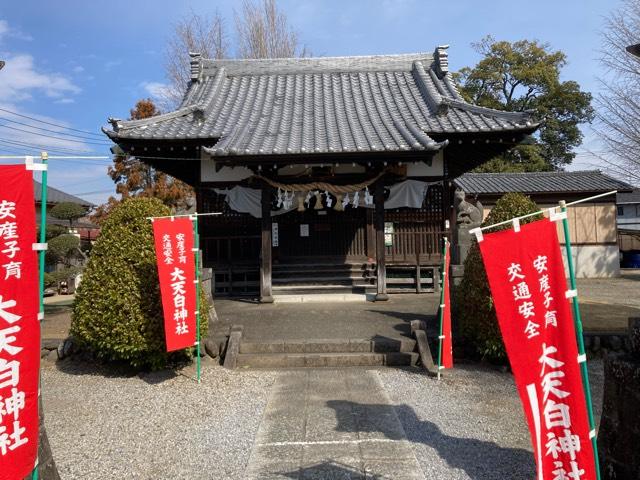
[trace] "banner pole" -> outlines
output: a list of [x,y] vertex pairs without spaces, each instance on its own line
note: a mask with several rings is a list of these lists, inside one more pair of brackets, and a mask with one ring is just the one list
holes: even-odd
[[200,345],[200,323],[201,319],[200,308],[201,308],[200,301],[200,285],[199,252],[198,217],[196,213],[192,218],[194,230],[195,264],[196,290],[196,353],[197,357],[196,361],[197,367],[197,382],[201,383],[201,368]]
[[[47,169],[48,155],[44,150],[41,154],[41,162],[44,166],[42,170],[41,185],[41,206],[40,229],[38,242],[42,244],[46,243],[46,225],[47,203],[47,185],[48,173]],[[38,253],[39,269],[39,326],[44,319],[44,284],[45,262],[45,250],[41,249]],[[36,464],[31,475],[31,480],[38,480],[39,476],[37,459]],[[38,392],[39,398],[41,394],[41,389],[39,385]],[[42,402],[38,402],[39,407]]]
[[[597,438],[595,432],[596,428],[593,413],[593,408],[588,373],[584,343],[582,322],[577,294],[572,299],[573,313],[579,353],[581,359],[580,364],[581,373],[587,406],[590,433],[594,456],[596,475],[597,480],[601,478],[598,453]],[[577,291],[576,281],[573,262],[568,221],[566,214],[562,220],[568,269],[569,270],[570,286],[571,290]],[[559,203],[562,212],[567,212],[567,203],[562,199]]]
[[443,237],[443,245],[442,256],[443,260],[442,265],[441,284],[439,316],[439,341],[437,375],[438,380],[440,379],[442,367],[443,333],[444,310],[443,303],[444,305],[445,285],[445,276],[447,275],[446,268],[447,238]]
[[[46,243],[46,225],[47,203],[47,186],[48,172],[46,167],[48,160],[47,152],[41,152],[41,158],[42,164],[46,166],[42,169],[41,188],[41,209],[40,228],[39,243]],[[44,315],[44,284],[45,262],[45,250],[41,250],[38,252],[39,258],[39,284],[40,306],[39,311],[42,318]],[[43,318],[40,319],[42,322]]]

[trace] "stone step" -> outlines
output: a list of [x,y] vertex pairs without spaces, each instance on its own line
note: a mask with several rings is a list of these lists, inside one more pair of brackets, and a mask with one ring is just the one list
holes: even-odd
[[315,261],[311,260],[301,261],[291,261],[288,259],[284,259],[273,263],[274,268],[287,267],[306,267],[308,266],[321,268],[326,267],[337,267],[335,266],[345,267],[374,268],[376,264],[374,263],[338,260],[326,261]]
[[294,292],[299,294],[304,293],[308,294],[316,292],[321,293],[339,292],[340,293],[364,293],[366,289],[371,289],[375,290],[375,286],[364,282],[358,284],[322,283],[297,284],[297,283],[273,285],[272,290],[275,292],[287,293]]
[[272,270],[274,274],[287,272],[288,273],[307,272],[311,271],[318,272],[339,272],[343,273],[356,272],[362,273],[369,272],[375,272],[375,268],[371,268],[367,266],[359,265],[337,265],[315,264],[296,264],[292,265],[274,264],[272,266]]
[[313,274],[313,272],[308,272],[305,277],[290,276],[284,277],[273,277],[272,280],[273,285],[284,284],[316,284],[320,285],[324,284],[345,285],[363,285],[372,279],[365,279],[361,277],[352,277],[348,275],[342,275],[338,276],[334,275],[329,275],[325,276]]
[[343,292],[337,291],[320,292],[309,291],[305,292],[292,290],[281,293],[273,292],[274,303],[334,303],[359,302],[374,301],[375,295],[363,292],[361,293]]
[[395,339],[381,337],[372,339],[283,339],[266,342],[255,342],[243,340],[240,346],[239,354],[263,354],[286,353],[396,353],[410,353],[414,351],[416,342],[413,338],[403,337]]
[[278,353],[264,354],[252,353],[238,354],[236,367],[255,368],[294,368],[307,367],[311,368],[326,367],[385,366],[402,366],[415,365],[418,359],[418,353],[393,352],[383,353],[361,353]]
[[375,275],[368,275],[358,272],[337,272],[333,271],[329,272],[319,272],[311,270],[309,271],[293,273],[285,272],[274,273],[272,277],[273,281],[280,280],[287,280],[296,281],[299,279],[303,279],[310,278],[314,280],[317,279],[325,282],[327,279],[350,280],[363,281],[369,279],[376,279]]

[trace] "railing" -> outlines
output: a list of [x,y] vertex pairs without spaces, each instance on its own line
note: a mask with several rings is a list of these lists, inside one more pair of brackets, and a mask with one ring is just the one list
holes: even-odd
[[442,244],[443,238],[449,233],[445,231],[409,232],[401,232],[385,233],[385,244],[391,238],[391,246],[385,246],[385,256],[386,260],[392,263],[396,262],[409,263],[418,265],[425,262],[432,263],[441,259],[442,253]]
[[407,288],[414,289],[416,293],[431,292],[438,292],[440,275],[439,266],[442,260],[442,247],[443,237],[447,236],[449,232],[441,231],[401,231],[385,234],[385,242],[391,240],[392,246],[385,246],[385,258],[387,265],[387,288],[390,293],[406,291]]

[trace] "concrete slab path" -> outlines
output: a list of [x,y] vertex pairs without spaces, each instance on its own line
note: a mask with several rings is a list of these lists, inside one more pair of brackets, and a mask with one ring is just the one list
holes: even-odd
[[219,321],[214,327],[220,331],[228,330],[231,325],[239,324],[244,326],[243,340],[263,342],[274,340],[301,339],[325,339],[366,338],[383,337],[392,339],[410,336],[410,320],[422,320],[435,330],[439,298],[435,295],[413,295],[395,295],[387,302],[372,302],[350,303],[334,302],[316,303],[262,304],[234,299],[219,299],[214,302]]
[[424,476],[388,396],[376,372],[363,369],[309,369],[282,372],[274,384],[258,431],[246,474],[248,480],[327,479],[425,480]]

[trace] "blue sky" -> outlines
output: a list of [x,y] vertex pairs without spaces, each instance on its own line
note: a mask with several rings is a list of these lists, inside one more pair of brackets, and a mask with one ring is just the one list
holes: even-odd
[[[238,0],[179,1],[171,0],[114,0],[99,2],[82,0],[50,1],[23,0],[4,3],[0,16],[0,58],[8,62],[0,74],[0,108],[65,126],[98,133],[108,116],[124,118],[138,99],[152,95],[164,83],[164,48],[176,21],[191,11],[202,14],[218,10],[227,20],[227,25],[233,45],[234,10],[241,6]],[[603,74],[597,59],[603,18],[620,4],[618,0],[541,0],[534,2],[495,0],[482,2],[475,0],[279,0],[280,5],[299,34],[301,40],[315,55],[324,56],[401,53],[432,50],[438,44],[450,44],[450,65],[452,69],[475,64],[479,58],[470,45],[488,34],[501,40],[537,39],[565,52],[569,63],[563,72],[563,78],[577,80],[584,90],[596,93],[598,89],[597,77]],[[104,202],[114,185],[106,175],[107,160],[54,162],[50,169],[50,184],[98,203]],[[67,151],[81,150],[90,155],[109,155],[108,147],[78,138],[76,143],[54,138],[37,138],[27,133],[0,127],[0,154],[30,153],[7,141],[45,144]],[[587,127],[584,149],[599,149],[597,141]],[[30,124],[29,120],[0,111],[0,125],[8,118]],[[586,155],[581,155],[573,168],[593,168]],[[106,144],[106,139],[76,132],[78,136]],[[57,137],[58,127],[48,126],[53,131],[46,134]]]

